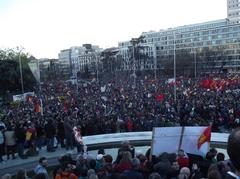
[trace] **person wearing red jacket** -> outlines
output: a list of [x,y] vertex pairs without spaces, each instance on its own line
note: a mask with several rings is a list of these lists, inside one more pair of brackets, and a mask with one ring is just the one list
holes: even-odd
[[180,167],[181,168],[185,167],[189,167],[189,159],[187,155],[188,154],[185,154],[184,150],[180,149],[178,152],[178,154],[177,161]]

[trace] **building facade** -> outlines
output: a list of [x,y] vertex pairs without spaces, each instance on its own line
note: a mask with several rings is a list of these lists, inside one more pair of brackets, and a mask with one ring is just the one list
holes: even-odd
[[240,23],[240,1],[238,0],[228,0],[227,3],[227,17],[230,21],[232,23]]
[[63,51],[62,49],[58,55],[59,61],[59,69],[61,73],[61,75],[65,78],[69,78],[72,74],[72,69],[71,56],[72,50],[70,49],[64,49]]
[[[171,60],[173,63],[174,54],[178,65],[180,59],[186,63],[191,63],[195,71],[207,72],[211,73],[223,70],[230,72],[236,72],[240,71],[240,24],[233,15],[229,15],[233,12],[233,5],[231,5],[228,11],[228,17],[230,18],[207,22],[167,29],[158,31],[143,32],[141,35],[145,39],[138,45],[145,48],[141,48],[142,53],[146,55],[144,59],[137,59],[136,54],[134,59],[133,56],[132,45],[131,41],[122,42],[118,42],[119,52],[122,58],[123,68],[122,70],[132,70],[136,67],[136,70],[145,70],[162,69],[167,68],[166,64]],[[239,11],[238,0],[229,0],[228,3],[230,4],[234,4],[234,12]],[[186,62],[187,57],[190,61]]]
[[60,52],[58,56],[59,56],[59,68],[63,75],[70,77],[76,78],[77,73],[86,71],[87,68],[89,72],[96,72],[98,67],[97,66],[101,63],[100,60],[100,55],[102,51],[102,49],[95,45],[88,44],[84,44],[81,46],[75,46],[68,49],[62,50]]

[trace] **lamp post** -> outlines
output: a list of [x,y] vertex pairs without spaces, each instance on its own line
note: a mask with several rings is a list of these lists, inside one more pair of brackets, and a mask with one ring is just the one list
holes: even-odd
[[134,77],[133,75],[134,79],[134,88],[136,85],[136,70],[135,57],[135,45],[133,45],[133,65]]
[[21,50],[19,53],[19,62],[20,74],[21,82],[21,86],[22,94],[24,94],[24,87],[23,80],[22,67],[21,54]]
[[95,62],[96,68],[96,72],[97,78],[96,76],[97,80],[96,78],[97,82],[98,84],[99,82],[99,77],[97,76],[99,76],[98,72],[99,74],[98,69],[98,57],[96,53],[95,56]]
[[194,51],[194,69],[195,79],[197,76],[197,71],[196,58],[196,48]]
[[173,36],[174,34],[174,100],[176,103],[176,43],[175,34],[175,30]]
[[154,48],[154,72],[155,80],[157,80],[157,46],[155,43]]

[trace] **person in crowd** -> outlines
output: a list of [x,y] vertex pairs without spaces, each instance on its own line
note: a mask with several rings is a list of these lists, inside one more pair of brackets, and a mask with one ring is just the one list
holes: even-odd
[[122,152],[126,152],[127,151],[131,153],[132,157],[136,156],[135,155],[135,151],[134,147],[131,146],[130,142],[126,140],[127,141],[123,141],[122,144],[123,145],[119,148],[118,153],[118,154]]
[[26,138],[24,144],[24,146],[28,148],[27,152],[26,153],[27,156],[35,156],[37,154],[36,141],[36,130],[34,126],[34,123],[30,121],[27,121],[26,127],[27,126],[26,132],[26,136],[25,134]]
[[44,173],[39,173],[35,175],[34,179],[45,179],[45,177],[46,177]]
[[120,173],[122,173],[124,171],[132,168],[132,162],[131,164],[132,157],[131,153],[129,151],[125,151],[123,152],[122,153],[121,158],[119,162],[119,164],[118,162],[115,166],[116,171]]
[[237,128],[229,135],[227,148],[227,152],[230,158],[231,162],[235,169],[234,171],[229,171],[228,174],[227,178],[233,178],[238,179],[240,176],[240,155],[239,150],[240,152],[240,128]]
[[177,160],[180,167],[181,168],[185,167],[189,167],[189,159],[187,155],[188,154],[185,154],[184,150],[180,149],[178,152],[178,155]]
[[189,179],[191,174],[190,169],[187,167],[182,167],[178,176],[179,179]]
[[66,164],[68,165],[62,166],[61,170],[59,170],[55,177],[55,179],[64,179],[69,178],[74,179],[78,179],[78,176],[76,174],[75,175],[73,171],[75,168],[75,166],[71,164]]
[[28,177],[25,169],[19,169],[16,174],[16,179],[29,179],[29,177]]
[[[41,150],[45,143],[45,138],[44,134],[45,136],[44,126],[42,122],[41,121],[37,121],[35,126],[36,130],[36,143],[39,150]],[[49,136],[49,133],[46,133],[47,142],[48,142],[48,138],[47,136]],[[55,130],[54,128],[53,132]],[[50,130],[52,129],[47,129]]]
[[36,175],[42,173],[45,175],[45,179],[48,179],[49,178],[48,175],[47,169],[46,169],[48,165],[46,157],[41,157],[39,160],[38,165],[34,168],[34,172]]
[[54,146],[54,139],[56,132],[56,128],[53,123],[52,119],[48,119],[45,124],[46,141],[47,145],[47,151],[49,152],[53,152],[55,151]]
[[128,179],[143,179],[143,175],[140,171],[139,173],[140,161],[138,158],[133,158],[131,162],[132,163],[132,167],[129,169],[125,170],[122,174],[124,176]]
[[16,136],[17,148],[18,156],[23,159],[26,159],[27,158],[24,152],[24,144],[26,136],[26,126],[25,128],[24,123],[21,119],[16,125],[15,132]]
[[65,117],[64,124],[64,128],[65,132],[66,142],[65,146],[67,150],[69,149],[73,150],[74,146],[73,148],[73,128],[72,121],[70,119],[66,118]]
[[75,142],[77,148],[77,152],[79,153],[83,153],[84,152],[83,147],[84,145],[81,133],[80,128],[75,126],[73,129],[74,136]]
[[148,178],[149,179],[162,179],[162,177],[160,176],[161,175],[156,172],[154,172],[150,174]]
[[5,138],[5,143],[7,150],[7,159],[10,159],[10,154],[12,155],[12,159],[15,159],[16,158],[15,154],[16,150],[16,141],[15,132],[13,128],[14,127],[10,125],[6,127],[8,128],[7,129],[4,134]]
[[0,125],[0,162],[3,162],[3,158],[2,158],[4,154],[4,139],[5,141],[4,137],[4,133],[5,129],[3,125]]
[[217,162],[224,161],[225,159],[225,154],[220,152],[218,154],[217,152],[216,160],[217,158]]
[[58,119],[57,126],[57,139],[59,144],[60,142],[61,148],[63,148],[65,147],[64,139],[65,139],[64,121],[62,119]]

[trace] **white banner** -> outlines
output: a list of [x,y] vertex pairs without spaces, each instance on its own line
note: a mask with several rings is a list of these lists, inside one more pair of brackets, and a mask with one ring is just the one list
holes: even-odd
[[162,127],[158,128],[154,128],[153,130],[152,143],[152,155],[154,155],[158,156],[162,153],[164,152],[171,153],[175,153],[179,150],[177,149],[182,149],[187,153],[198,155],[205,156],[209,149],[211,136],[211,128],[209,127]]
[[35,93],[33,92],[27,92],[27,93],[15,95],[13,95],[13,101],[25,101],[26,100],[28,96],[35,96]]

